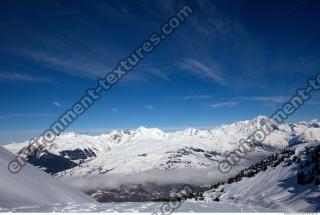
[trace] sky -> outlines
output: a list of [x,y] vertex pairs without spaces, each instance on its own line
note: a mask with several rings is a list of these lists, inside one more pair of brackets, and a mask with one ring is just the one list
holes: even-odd
[[[180,28],[164,41],[131,72],[111,90],[105,93],[99,101],[71,125],[68,131],[93,134],[102,133],[115,129],[144,127],[157,127],[166,131],[177,130],[189,127],[207,128],[253,118],[259,115],[270,115],[279,108],[290,96],[294,95],[297,88],[305,87],[308,79],[316,75],[320,67],[320,12],[320,2],[316,0],[222,0],[211,1],[205,0],[192,1],[146,0],[104,0],[36,1],[2,0],[0,10],[0,104],[0,144],[23,141],[39,135],[66,110],[70,108],[84,93],[86,89],[95,87],[96,79],[110,72],[119,60],[127,56],[154,31],[159,31],[161,25],[167,21],[176,11],[187,3],[194,9],[194,14]],[[319,118],[320,95],[318,93],[288,120],[292,122]]]

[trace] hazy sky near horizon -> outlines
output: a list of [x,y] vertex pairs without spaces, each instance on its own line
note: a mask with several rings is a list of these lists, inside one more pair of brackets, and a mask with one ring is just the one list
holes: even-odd
[[[136,68],[110,91],[103,94],[102,98],[70,127],[69,131],[96,133],[116,128],[135,128],[141,125],[171,130],[187,127],[210,127],[239,120],[249,119],[259,115],[269,115],[280,107],[298,88],[305,87],[308,79],[320,72],[320,43],[320,2],[316,0],[263,0],[259,1],[251,0],[181,1],[157,0],[153,1],[139,0],[94,0],[90,1],[76,0],[65,1],[59,0],[41,1],[3,0],[0,9],[0,91],[1,97],[0,122],[0,143],[26,140],[41,133],[65,111],[73,105],[87,89],[95,86],[95,80],[111,71],[118,61],[129,55],[135,47],[145,40],[151,32],[157,31],[164,22],[186,3],[194,8],[194,15],[167,39]],[[320,94],[318,93],[289,120],[293,121],[308,120],[319,117]]]

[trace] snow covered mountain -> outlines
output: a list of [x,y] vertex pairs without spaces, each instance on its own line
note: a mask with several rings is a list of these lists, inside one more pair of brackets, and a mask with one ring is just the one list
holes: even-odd
[[[135,130],[116,130],[109,133],[96,136],[83,135],[74,133],[65,133],[56,138],[54,143],[46,147],[44,151],[36,158],[30,158],[29,161],[32,165],[38,166],[47,172],[59,176],[67,175],[78,176],[83,176],[101,174],[131,174],[155,169],[206,168],[217,166],[217,161],[223,158],[225,153],[235,150],[241,138],[246,138],[265,123],[267,121],[271,122],[275,130],[262,142],[256,144],[254,153],[250,154],[243,162],[253,161],[257,157],[267,155],[297,142],[304,142],[320,140],[320,120],[315,120],[291,124],[284,123],[279,125],[265,116],[259,116],[251,120],[241,121],[233,123],[229,125],[223,125],[212,129],[202,130],[191,128],[181,131],[166,133],[156,128],[150,128],[140,127]],[[9,150],[16,153],[23,147],[27,145],[27,142],[20,144],[12,144],[4,146]]]
[[[96,136],[84,135],[73,133],[65,133],[56,138],[55,142],[48,146],[35,158],[30,158],[29,162],[69,184],[86,192],[101,202],[120,201],[149,201],[166,196],[169,188],[180,184],[192,184],[198,193],[209,189],[214,183],[228,179],[231,175],[219,173],[224,177],[220,178],[217,166],[219,161],[224,158],[227,153],[236,149],[241,138],[246,138],[259,128],[266,122],[271,122],[274,131],[262,142],[254,144],[255,151],[251,152],[236,165],[232,174],[237,174],[252,165],[263,169],[263,171],[254,173],[252,177],[247,177],[240,181],[232,181],[205,192],[201,198],[206,201],[214,201],[219,196],[219,205],[243,204],[247,207],[254,205],[279,211],[288,211],[292,209],[300,211],[314,211],[319,210],[317,203],[313,203],[319,195],[319,191],[317,187],[306,186],[302,188],[293,183],[296,179],[298,164],[287,165],[287,159],[293,160],[294,156],[299,154],[305,146],[320,142],[320,121],[316,120],[293,123],[285,123],[279,124],[264,116],[259,116],[251,120],[242,121],[205,130],[191,128],[181,131],[165,133],[159,129],[140,127],[135,130],[115,130],[109,133]],[[262,165],[267,158],[274,158],[274,153],[281,153],[282,149],[289,150],[288,157],[280,161],[274,160],[271,168],[266,168]],[[9,150],[17,154],[28,142],[11,144],[4,146]],[[294,148],[295,154],[290,154]]]
[[290,147],[281,153],[273,155],[243,170],[237,175],[223,182],[216,184],[200,198],[207,202],[216,202],[251,205],[256,205],[281,211],[296,212],[294,211],[313,212],[320,210],[320,169],[319,165],[320,159],[320,142],[310,142]]
[[[102,204],[95,201],[85,194],[64,184],[51,176],[33,166],[28,164],[17,174],[10,173],[7,168],[8,163],[14,158],[14,155],[2,147],[0,147],[0,176],[1,180],[0,185],[0,212],[24,212],[34,213],[37,212],[107,212],[149,212],[147,213],[157,212],[161,213],[160,209],[162,208],[163,202],[151,202],[107,203]],[[181,206],[177,211],[182,212],[195,212],[229,211],[238,212],[242,211],[251,212],[271,212],[272,210],[256,206],[252,206],[228,204],[220,204],[217,210],[217,204],[207,203],[185,202]]]
[[66,205],[71,204],[75,204],[94,203],[95,201],[85,194],[64,184],[56,179],[35,167],[29,164],[28,164],[17,174],[10,173],[7,168],[9,162],[14,159],[14,155],[2,147],[0,147],[0,179],[1,177],[0,186],[0,208],[13,208],[17,206],[21,207],[26,206],[38,206],[38,207],[47,205],[62,204]]

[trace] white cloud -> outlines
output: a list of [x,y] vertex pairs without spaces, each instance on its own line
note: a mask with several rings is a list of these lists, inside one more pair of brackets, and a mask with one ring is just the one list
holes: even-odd
[[159,78],[164,80],[168,81],[171,79],[168,77],[168,73],[167,75],[163,70],[156,68],[150,68],[146,70],[148,71],[153,75]]
[[[108,65],[108,60],[102,60],[98,57],[94,56],[81,52],[76,52],[72,49],[67,51],[60,46],[61,52],[47,51],[40,51],[32,49],[14,49],[13,53],[40,64],[42,66],[53,69],[60,72],[73,76],[78,77],[83,77],[93,79],[105,77],[105,75],[112,71],[113,68]],[[146,77],[136,74],[128,73],[123,81],[146,81]],[[163,79],[168,79],[165,74],[159,70],[155,69],[151,69],[151,73]]]
[[94,60],[88,59],[88,57],[77,54],[56,54],[48,52],[44,52],[27,49],[22,50],[17,50],[17,53],[27,58],[35,61],[43,65],[71,75],[78,76],[82,76],[91,78],[95,78],[102,77],[106,74],[112,70],[103,64],[98,62]]
[[227,102],[219,103],[211,104],[211,107],[214,108],[230,107],[236,106],[236,105],[240,103],[241,102],[233,101],[229,101],[231,102]]
[[189,95],[187,96],[180,96],[166,97],[167,99],[171,99],[186,100],[198,100],[209,99],[213,97],[206,95]]
[[283,103],[289,100],[289,97],[285,96],[254,96],[252,97],[242,97],[238,98],[241,100],[252,101],[264,102],[277,103]]
[[118,113],[119,112],[118,108],[112,108],[111,111],[115,113]]
[[0,80],[11,80],[20,81],[37,82],[50,82],[50,79],[46,77],[33,76],[26,74],[18,73],[12,72],[14,73],[7,73],[9,72],[3,73],[4,72],[0,73]]
[[58,101],[53,101],[52,104],[59,108],[62,107],[61,103],[57,102]]
[[144,107],[149,110],[151,111],[154,110],[154,106],[150,105],[145,105]]
[[289,97],[285,96],[253,96],[251,97],[240,97],[232,99],[231,101],[219,103],[211,104],[211,107],[215,108],[226,107],[232,107],[242,102],[248,101],[247,102],[251,101],[256,102],[277,104],[280,103],[284,103],[289,100]]
[[139,184],[146,185],[155,184],[159,185],[174,184],[187,184],[194,185],[213,184],[217,182],[225,180],[236,172],[232,170],[229,174],[224,174],[218,171],[217,167],[212,167],[210,168],[203,168],[199,169],[193,168],[165,170],[150,170],[139,173],[136,173],[128,175],[99,175],[84,177],[71,176],[62,178],[63,182],[83,191],[87,191],[103,189],[117,189],[121,187],[121,185],[135,185]]
[[38,113],[30,113],[26,114],[17,113],[13,114],[0,115],[0,119],[16,118],[21,117],[52,117],[56,116],[54,114]]
[[226,83],[220,71],[220,69],[217,63],[213,63],[213,62],[209,65],[204,64],[204,63],[199,61],[195,59],[194,59],[189,58],[185,59],[181,62],[179,64],[181,68],[193,74],[205,79],[210,79],[210,80],[220,84],[226,84]]

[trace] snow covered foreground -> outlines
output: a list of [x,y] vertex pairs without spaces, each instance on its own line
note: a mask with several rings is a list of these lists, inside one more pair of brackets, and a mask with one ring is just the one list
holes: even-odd
[[[51,176],[33,166],[28,164],[17,174],[10,173],[7,168],[8,163],[14,158],[14,155],[2,147],[0,147],[0,212],[151,212],[158,212],[160,215],[160,209],[163,203],[159,202],[150,202],[106,203],[98,203],[83,193],[67,186]],[[243,212],[266,212],[271,211],[268,209],[246,205],[232,204],[222,204],[198,202],[185,202],[175,211],[180,212]]]
[[31,205],[44,206],[55,204],[77,204],[94,203],[95,201],[85,194],[64,184],[56,179],[35,167],[29,164],[28,164],[17,174],[10,173],[7,168],[9,162],[14,159],[14,155],[2,147],[0,147],[0,211],[6,209],[18,208],[22,209]]
[[[161,207],[162,203],[113,203],[101,204],[97,203],[88,196],[63,184],[51,176],[28,164],[23,169],[22,171],[14,175],[7,170],[7,165],[15,156],[0,146],[0,174],[1,178],[0,187],[0,212],[157,212]],[[258,207],[235,205],[225,205],[223,208],[221,205],[201,203],[184,203],[178,211],[183,212],[191,212],[195,211],[202,212],[210,212],[215,211],[219,212],[228,211],[233,211],[237,212],[242,211],[252,212],[259,211],[269,211]]]
[[[164,203],[156,202],[126,202],[124,203],[114,203],[92,204],[79,204],[61,205],[57,204],[52,206],[31,206],[11,208],[11,209],[0,208],[0,212],[93,212],[91,213],[100,212],[110,213],[117,212],[124,212],[128,213],[132,212],[149,213],[155,213],[162,214],[160,209]],[[227,212],[276,212],[273,210],[256,206],[245,205],[237,204],[213,203],[193,202],[185,202],[173,212],[196,212],[200,213]]]

